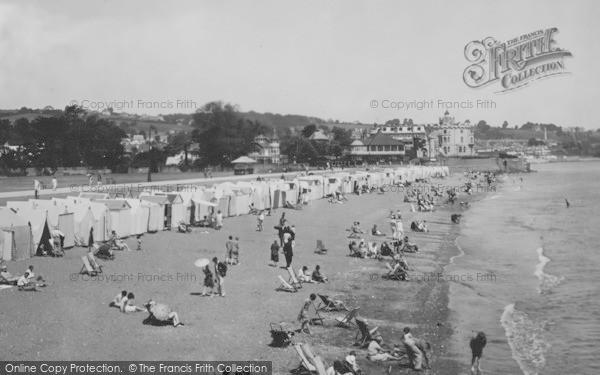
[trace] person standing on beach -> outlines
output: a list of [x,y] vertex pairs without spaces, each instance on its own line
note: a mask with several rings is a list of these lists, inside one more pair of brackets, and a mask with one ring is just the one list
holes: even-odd
[[234,236],[230,235],[228,241],[226,241],[226,250],[225,263],[228,264],[232,264],[233,262],[233,255],[235,244],[234,240],[233,242],[233,237]]
[[567,210],[570,206],[570,201],[569,203],[568,199],[565,199],[566,206]]
[[56,177],[53,177],[51,182],[53,190],[54,191],[58,190],[57,189],[57,185],[58,183]]
[[395,216],[393,214],[390,220],[390,224],[391,234],[392,239],[396,239],[397,237],[397,226]]
[[[235,238],[233,250],[232,254],[232,264],[238,265],[240,264],[239,259],[239,237],[236,236]],[[233,262],[234,260],[235,262],[234,264]]]
[[215,275],[214,283],[217,286],[218,292],[221,297],[225,297],[225,293],[223,289],[224,279],[226,275],[227,267],[223,262],[219,262],[217,257],[214,257],[213,260],[214,275]]
[[91,250],[94,244],[94,238],[93,227],[90,228],[90,229],[88,241],[88,251],[92,251]]
[[279,251],[280,247],[276,240],[274,240],[273,245],[272,243],[270,249],[271,255],[271,259],[270,257],[272,264],[269,265],[271,265],[274,267],[276,267],[279,260]]
[[475,374],[479,375],[481,372],[480,366],[483,348],[484,348],[487,342],[486,335],[482,332],[478,332],[477,335],[470,340],[470,346],[472,351],[471,374]]
[[223,226],[223,215],[221,211],[219,210],[216,217],[216,224],[215,229],[220,230]]
[[286,238],[284,241],[283,250],[284,248],[284,253],[286,260],[286,268],[289,268],[291,265],[293,257],[293,249],[292,242],[291,238]]
[[258,231],[262,231],[264,230],[263,226],[264,220],[265,218],[264,213],[261,209],[259,216],[258,217]]
[[38,199],[39,196],[40,184],[39,180],[35,179],[34,182],[34,198],[37,199]]
[[415,370],[421,370],[422,364],[422,360],[423,356],[421,351],[417,346],[414,338],[410,332],[410,328],[406,327],[404,330],[404,334],[402,338],[402,341],[404,345],[411,364]]

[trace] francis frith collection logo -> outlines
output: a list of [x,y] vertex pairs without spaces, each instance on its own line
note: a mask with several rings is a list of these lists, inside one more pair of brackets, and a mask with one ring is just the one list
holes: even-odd
[[541,78],[566,74],[564,58],[572,56],[569,51],[559,48],[554,37],[558,31],[557,27],[544,30],[538,30],[501,43],[492,37],[488,37],[480,41],[473,41],[466,45],[464,52],[466,59],[473,64],[466,68],[463,74],[463,79],[466,85],[472,88],[477,88],[497,82],[502,88],[497,92],[505,92],[526,86]]

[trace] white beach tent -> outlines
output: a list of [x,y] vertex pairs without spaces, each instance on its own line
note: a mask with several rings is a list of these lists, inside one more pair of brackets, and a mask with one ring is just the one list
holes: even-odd
[[92,228],[94,221],[90,206],[84,205],[79,205],[70,200],[59,198],[52,198],[52,201],[55,201],[67,207],[70,212],[73,212],[74,222],[74,228],[73,233],[74,241],[74,245],[79,246],[87,247],[88,243],[90,228]]
[[34,255],[33,238],[31,228],[26,220],[19,216],[9,208],[5,207],[0,209],[0,260],[8,261],[11,260],[20,260],[29,258]]
[[[171,204],[166,196],[151,195],[143,194],[139,196],[140,200],[153,203],[160,206],[161,211],[162,221],[162,228],[157,230],[163,230],[169,228],[171,224],[170,219],[170,215],[168,218],[167,214],[170,214],[170,208],[167,207]],[[156,220],[152,218],[154,214],[151,211],[151,220]]]
[[39,255],[41,253],[41,244],[47,249],[52,245],[51,232],[47,217],[47,212],[44,210],[38,210],[38,209],[22,207],[15,213],[20,217],[30,224],[32,233],[34,253]]
[[164,230],[164,207],[156,203],[152,202],[148,200],[139,200],[143,208],[148,210],[148,232],[155,232]]
[[172,229],[176,229],[180,221],[186,222],[186,214],[187,208],[184,204],[184,201],[180,193],[166,193],[158,192],[154,195],[160,196],[164,196],[168,199],[168,203],[166,207],[166,215]]
[[130,206],[129,215],[129,235],[136,235],[143,234],[148,232],[148,225],[150,208],[142,205],[140,199],[124,198],[114,198],[117,200],[122,200],[126,202]]
[[[194,195],[195,197],[196,192],[190,191],[186,191],[182,192],[177,192],[182,199],[183,212],[183,216],[182,220],[185,224],[189,224],[195,221],[195,204],[193,201]],[[202,192],[201,191],[198,187],[198,192]]]
[[[110,231],[112,227],[112,217],[108,209],[104,203],[95,202],[85,198],[81,198],[68,196],[64,199],[71,201],[76,205],[84,206],[89,208],[92,214],[94,233],[94,241],[107,241],[110,237]],[[89,232],[85,238],[86,242],[89,237]]]
[[75,226],[74,212],[67,206],[57,201],[49,200],[36,200],[30,200],[34,208],[40,210],[46,210],[48,222],[51,230],[57,229],[64,234],[64,239],[63,248],[72,248],[75,244],[74,234]]
[[130,214],[131,207],[126,200],[108,199],[99,199],[94,202],[105,204],[110,213],[111,217],[111,230],[117,233],[118,237],[122,238],[130,236],[130,220],[131,212]]

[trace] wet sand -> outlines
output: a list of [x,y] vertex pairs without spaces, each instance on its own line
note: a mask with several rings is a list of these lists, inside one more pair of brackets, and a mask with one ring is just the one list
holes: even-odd
[[[457,225],[451,223],[449,214],[465,210],[459,204],[438,206],[435,213],[410,213],[410,204],[403,203],[404,193],[390,192],[385,194],[349,195],[349,203],[331,204],[324,200],[313,201],[301,211],[280,209],[265,219],[265,232],[256,232],[256,216],[249,215],[225,219],[223,231],[195,228],[191,234],[162,232],[143,235],[143,251],[135,251],[134,238],[127,239],[132,252],[117,252],[115,261],[99,261],[104,267],[103,277],[93,279],[79,274],[82,256],[88,249],[78,248],[67,250],[64,258],[35,258],[17,262],[6,262],[11,273],[18,274],[31,265],[52,284],[42,292],[19,292],[14,288],[0,291],[0,340],[11,344],[2,350],[0,359],[9,360],[271,360],[275,373],[286,373],[299,365],[300,360],[293,348],[272,348],[269,323],[281,323],[287,330],[300,328],[296,318],[303,301],[312,293],[327,294],[351,307],[361,307],[358,316],[366,320],[370,327],[378,326],[385,342],[392,344],[400,341],[402,329],[409,325],[415,335],[432,343],[432,373],[448,373],[448,360],[441,361],[452,328],[448,318],[448,284],[435,276],[456,252],[454,241],[459,231]],[[356,219],[366,231],[374,224],[389,235],[389,210],[402,211],[405,232],[420,249],[420,253],[406,255],[413,280],[408,282],[381,280],[386,268],[383,261],[348,257],[348,233],[345,229]],[[388,372],[390,364],[401,373],[413,373],[396,363],[376,364],[366,361],[366,350],[353,347],[357,330],[335,327],[335,317],[342,317],[345,313],[322,313],[326,324],[312,327],[313,335],[297,332],[293,342],[306,342],[329,364],[355,350],[359,365],[370,374]],[[270,254],[269,247],[276,237],[275,227],[283,211],[296,228],[297,234],[292,265],[296,271],[305,264],[312,271],[317,263],[330,280],[330,284],[307,284],[297,293],[277,292],[279,274],[288,279],[287,270],[268,266]],[[192,264],[199,258],[224,257],[226,240],[229,235],[240,236],[240,265],[229,267],[225,283],[226,297],[201,297],[203,273]],[[138,307],[151,298],[169,305],[187,325],[177,328],[142,325],[147,313],[125,314],[107,305],[122,290],[134,292]],[[430,233],[410,232],[410,222],[415,219],[428,221]],[[313,253],[316,239],[322,239],[329,249],[327,256]],[[435,185],[457,186],[462,175],[443,180],[430,180]],[[382,238],[365,235],[365,240],[380,242]],[[461,195],[458,201],[466,201],[475,197]],[[280,255],[280,267],[285,259]]]

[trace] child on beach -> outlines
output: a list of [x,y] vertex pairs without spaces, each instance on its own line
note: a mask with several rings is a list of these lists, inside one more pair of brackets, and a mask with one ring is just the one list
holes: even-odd
[[271,245],[270,250],[271,254],[271,258],[270,258],[272,263],[268,264],[274,267],[276,267],[279,260],[279,251],[280,247],[276,239]]
[[305,300],[301,310],[299,314],[298,319],[301,323],[301,327],[300,330],[301,332],[305,332],[309,334],[312,334],[309,328],[309,326],[310,320],[308,315],[310,307],[316,299],[316,294],[312,293],[310,296],[307,300]]
[[142,234],[138,234],[136,237],[137,241],[137,249],[135,250],[140,251],[142,250],[141,243],[142,245],[142,239],[141,241]]
[[214,281],[212,273],[210,269],[210,265],[206,265],[206,266],[203,271],[204,274],[203,289],[201,296],[207,296],[207,288],[210,288],[211,292],[211,297],[215,296],[214,295]]
[[263,225],[265,217],[263,211],[260,211],[260,213],[258,217],[258,226],[257,230],[259,231],[263,231]]

